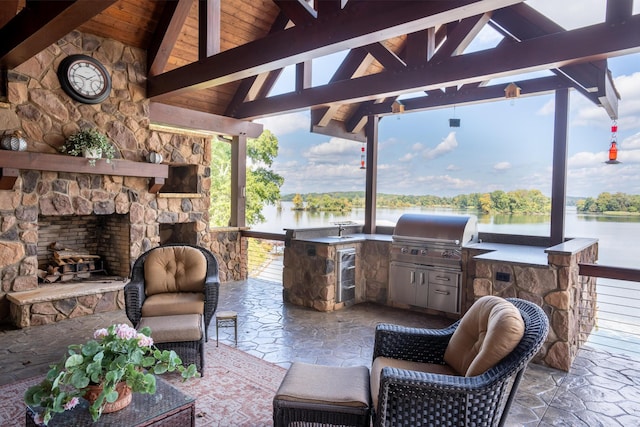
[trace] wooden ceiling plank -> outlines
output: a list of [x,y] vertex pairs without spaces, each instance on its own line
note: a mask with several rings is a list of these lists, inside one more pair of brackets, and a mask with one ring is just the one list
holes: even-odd
[[148,82],[148,97],[157,99],[170,97],[177,94],[223,84],[325,55],[364,45],[483,13],[498,7],[503,7],[518,3],[523,0],[453,0],[445,2],[401,1],[356,2],[330,21],[294,27],[224,52],[214,56],[150,78]]
[[18,12],[19,0],[6,0],[2,2],[2,7],[0,7],[0,27],[4,26],[7,22],[11,20]]
[[[433,51],[434,43],[434,29],[432,28],[408,34],[404,50],[404,56],[407,66],[414,66],[419,65],[427,61],[428,57],[428,52],[429,50]],[[432,49],[429,49],[430,39],[431,41]]]
[[10,69],[15,68],[38,53],[101,12],[116,2],[118,0],[86,0],[64,1],[60,0],[38,1],[32,0],[12,19],[0,29],[0,66]]
[[599,60],[607,57],[640,52],[640,15],[633,15],[624,24],[613,26],[603,23],[537,38],[514,44],[503,44],[496,48],[448,58],[436,64],[430,63],[423,67],[408,68],[404,71],[392,73],[386,72],[307,89],[299,93],[279,95],[271,98],[266,102],[259,100],[244,104],[236,117],[243,119],[295,111],[313,106],[358,102],[386,96],[395,96],[420,90],[429,90],[449,86],[455,86],[505,76],[511,76],[534,71],[556,68],[569,64]]
[[157,75],[163,72],[186,19],[193,4],[193,0],[179,0],[176,2],[166,2],[164,11],[150,45],[148,52],[149,75]]
[[151,102],[149,105],[149,118],[152,123],[174,127],[199,130],[227,135],[245,135],[251,138],[255,138],[259,137],[263,130],[263,125],[247,121],[239,120],[228,117],[197,111],[187,109],[159,103]]

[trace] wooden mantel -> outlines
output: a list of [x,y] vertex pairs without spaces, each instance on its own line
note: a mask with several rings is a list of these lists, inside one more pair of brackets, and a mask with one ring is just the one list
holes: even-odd
[[91,174],[150,178],[149,192],[157,193],[168,178],[169,166],[165,164],[156,164],[116,159],[107,162],[106,158],[97,160],[95,165],[91,165],[86,158],[64,155],[2,150],[0,154],[0,190],[12,190],[20,170],[32,170]]

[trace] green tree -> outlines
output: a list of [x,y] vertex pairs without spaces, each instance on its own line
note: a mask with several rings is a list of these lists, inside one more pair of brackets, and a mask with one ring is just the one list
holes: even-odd
[[[280,198],[280,188],[284,182],[284,178],[270,169],[278,152],[278,140],[269,130],[265,130],[257,139],[247,139],[246,209],[246,220],[248,225],[256,224],[265,221],[262,211],[264,204],[275,204]],[[225,142],[215,141],[212,144],[212,161],[210,222],[214,226],[226,226],[229,222],[231,192],[230,187],[231,155],[231,145]]]

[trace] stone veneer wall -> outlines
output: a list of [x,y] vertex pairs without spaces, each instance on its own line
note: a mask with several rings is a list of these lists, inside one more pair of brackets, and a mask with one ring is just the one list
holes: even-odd
[[283,300],[296,305],[309,307],[321,311],[330,311],[344,307],[345,302],[336,303],[337,267],[337,250],[345,248],[356,248],[356,280],[355,303],[363,302],[365,298],[365,288],[361,262],[362,256],[362,244],[337,245],[315,244],[293,240],[285,249],[283,276]]
[[[0,321],[6,321],[8,313],[7,293],[38,288],[37,264],[38,215],[130,214],[130,258],[132,262],[143,252],[159,244],[159,223],[194,222],[198,245],[211,249],[219,260],[222,281],[246,278],[246,260],[240,259],[246,252],[237,230],[221,230],[211,233],[209,228],[210,144],[208,139],[149,130],[148,101],[145,97],[146,52],[114,41],[77,32],[73,32],[8,73],[7,103],[0,103],[0,131],[22,130],[31,152],[56,153],[67,137],[82,128],[95,127],[104,132],[116,146],[116,157],[143,162],[150,151],[160,152],[167,163],[196,165],[202,197],[184,198],[161,198],[148,192],[148,180],[141,178],[33,171],[22,171],[12,190],[0,190]],[[64,57],[77,53],[88,54],[100,60],[110,72],[112,79],[112,90],[108,99],[97,105],[80,104],[69,98],[61,89],[56,74],[57,66]]]
[[[507,298],[515,297],[531,301],[543,308],[550,321],[550,332],[544,345],[533,361],[555,368],[568,371],[579,349],[586,339],[595,324],[596,304],[596,278],[582,276],[578,275],[579,263],[594,263],[597,259],[597,243],[573,253],[550,252],[548,256],[548,266],[532,265],[486,260],[477,260],[466,263],[468,276],[465,310],[478,298],[485,295],[496,295]],[[503,282],[494,280],[497,272],[510,274],[510,282]],[[485,251],[466,250],[467,261]]]

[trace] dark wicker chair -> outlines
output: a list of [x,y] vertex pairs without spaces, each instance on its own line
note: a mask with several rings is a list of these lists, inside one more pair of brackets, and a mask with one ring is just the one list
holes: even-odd
[[[377,406],[374,410],[374,426],[503,426],[527,364],[541,348],[547,336],[549,325],[547,317],[540,307],[530,302],[518,299],[507,299],[519,309],[525,324],[524,336],[514,350],[493,367],[481,375],[468,377],[426,373],[388,367],[383,368],[380,377],[380,387]],[[460,320],[447,328],[436,330],[401,327],[396,325],[380,324],[376,329],[373,359],[380,356],[417,362],[443,364],[443,357],[449,341]]]
[[217,308],[220,284],[218,270],[218,264],[216,259],[210,251],[204,248],[197,246],[185,244],[168,244],[151,249],[140,256],[135,262],[131,272],[131,281],[124,287],[125,306],[126,314],[128,318],[134,326],[138,324],[142,316],[142,310],[146,297],[145,290],[144,263],[148,255],[156,249],[160,248],[182,246],[190,247],[198,249],[204,256],[207,262],[206,276],[204,283],[204,322],[205,340],[208,341],[208,328],[211,321]]

